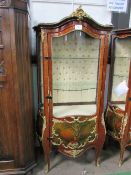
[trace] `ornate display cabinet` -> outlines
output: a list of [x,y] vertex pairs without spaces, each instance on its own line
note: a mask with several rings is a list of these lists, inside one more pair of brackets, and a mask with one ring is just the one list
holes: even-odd
[[50,164],[50,153],[52,149],[52,146],[56,146],[59,152],[70,157],[75,157],[79,156],[89,148],[94,147],[96,151],[96,162],[98,166],[98,157],[102,149],[105,138],[105,128],[103,116],[103,107],[105,83],[107,59],[108,57],[108,47],[109,33],[113,26],[102,26],[98,24],[93,20],[79,7],[72,15],[55,24],[40,24],[34,28],[37,34],[38,69],[39,106],[39,113],[43,121],[43,127],[40,131],[46,160],[48,165],[47,170],[49,170]]
[[33,168],[35,164],[34,155],[33,127],[32,104],[32,90],[31,75],[31,64],[29,47],[28,26],[28,18],[27,5],[26,1],[20,0],[0,0],[0,174],[4,175],[7,174],[9,175],[14,174],[20,175],[25,174]]
[[111,65],[110,72],[109,87],[108,104],[107,109],[105,115],[106,126],[107,130],[107,134],[109,135],[120,143],[120,157],[119,166],[121,166],[123,159],[124,151],[127,146],[131,146],[131,29],[126,29],[128,30],[120,30],[112,32],[111,39],[111,50],[110,61]]

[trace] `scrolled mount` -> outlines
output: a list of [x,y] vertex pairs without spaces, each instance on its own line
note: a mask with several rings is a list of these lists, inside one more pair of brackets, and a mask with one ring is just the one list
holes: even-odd
[[77,20],[82,20],[84,17],[89,18],[91,17],[88,15],[87,14],[82,8],[81,4],[76,10],[77,11],[74,11],[71,15],[71,17],[77,17],[79,19]]

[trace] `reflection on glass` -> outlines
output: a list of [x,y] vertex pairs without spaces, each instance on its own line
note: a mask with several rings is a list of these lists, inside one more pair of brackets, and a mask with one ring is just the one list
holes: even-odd
[[129,70],[131,55],[131,38],[129,37],[130,38],[120,39],[116,39],[115,42],[115,56],[113,77],[113,81],[111,101],[117,104],[117,106],[123,109],[123,110],[125,109],[126,95],[127,95],[126,93],[119,96],[115,93],[115,89],[121,82],[126,81],[127,86],[128,86]]
[[97,75],[98,69],[99,47],[99,40],[91,37],[84,33],[79,31],[75,31],[65,36],[59,37],[54,37],[52,40],[52,65],[53,73],[52,71],[53,91],[53,114],[58,117],[62,116],[73,115],[90,115],[96,113],[96,107]]

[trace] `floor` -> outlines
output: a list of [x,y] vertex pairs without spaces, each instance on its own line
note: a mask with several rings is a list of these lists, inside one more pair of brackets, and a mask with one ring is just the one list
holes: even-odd
[[[75,159],[73,159],[66,157],[61,154],[56,152],[56,151],[52,153],[51,158],[51,169],[48,173],[48,175],[115,175],[116,173],[129,172],[131,173],[131,149],[126,149],[124,156],[124,162],[122,166],[120,167],[118,167],[119,154],[119,145],[114,142],[111,143],[111,144],[106,147],[107,148],[103,150],[100,159],[101,157],[101,163],[100,167],[96,167],[95,164],[94,157],[95,159],[95,153],[93,149],[88,150],[84,155],[79,158]],[[41,152],[38,157],[38,161],[37,162],[38,166],[34,169],[33,174],[34,175],[43,175],[47,174],[44,171],[44,157]]]

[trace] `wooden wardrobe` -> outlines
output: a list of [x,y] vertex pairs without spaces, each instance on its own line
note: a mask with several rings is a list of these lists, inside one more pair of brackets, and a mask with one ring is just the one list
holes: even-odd
[[28,21],[27,2],[22,0],[0,0],[0,174],[25,174],[34,167],[35,163],[34,158],[34,151],[33,128],[32,95],[31,69],[31,65],[29,43],[29,34]]
[[97,23],[86,14],[80,6],[73,14],[57,23],[51,24],[40,24],[35,27],[37,35],[38,70],[39,103],[39,115],[42,119],[43,126],[40,133],[46,160],[48,164],[47,171],[50,169],[50,153],[53,146],[57,147],[58,151],[67,156],[75,158],[81,155],[88,149],[93,147],[96,151],[96,164],[99,165],[99,156],[101,152],[105,138],[104,112],[104,96],[106,72],[108,53],[109,34],[113,26],[102,26]]

